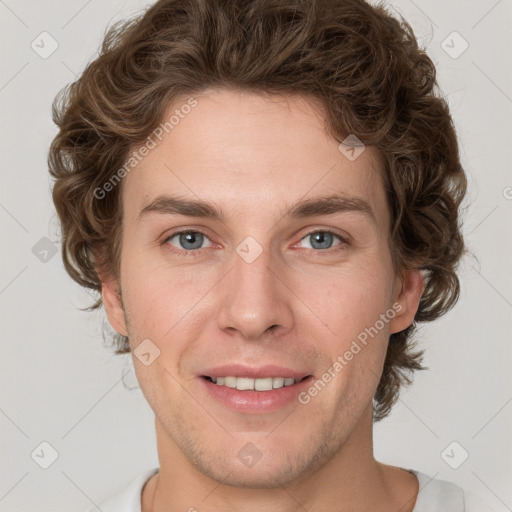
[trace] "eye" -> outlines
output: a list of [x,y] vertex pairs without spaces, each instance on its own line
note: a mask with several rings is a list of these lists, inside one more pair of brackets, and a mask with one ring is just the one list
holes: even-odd
[[[209,240],[209,238],[203,233],[199,231],[186,230],[174,232],[162,242],[175,248],[178,253],[185,253],[194,252],[198,249],[201,249],[205,239]],[[177,239],[178,247],[172,243],[173,239]]]
[[333,246],[333,241],[336,237],[340,242],[333,247],[344,246],[339,248],[344,248],[348,243],[347,241],[335,232],[330,230],[317,230],[309,233],[301,239],[301,242],[306,240],[311,240],[310,246],[307,248],[330,250]]
[[[192,255],[202,249],[213,245],[208,236],[200,231],[192,230],[175,231],[163,240],[162,245],[167,245],[171,251],[183,256]],[[326,252],[330,250],[343,249],[348,245],[348,241],[332,230],[315,230],[305,235],[299,243],[310,240],[308,249],[319,249],[323,250],[314,252]],[[206,239],[210,243],[204,247],[202,246]],[[338,238],[338,243],[333,245],[334,240]]]

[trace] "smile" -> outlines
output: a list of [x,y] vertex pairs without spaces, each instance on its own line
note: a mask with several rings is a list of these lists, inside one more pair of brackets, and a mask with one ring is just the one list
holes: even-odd
[[311,374],[302,378],[296,379],[289,377],[273,377],[255,378],[230,376],[222,377],[213,377],[203,376],[199,379],[207,396],[223,407],[235,412],[249,414],[264,414],[277,411],[287,406],[298,403],[298,395],[308,387],[314,378]]
[[289,377],[275,377],[257,378],[243,377],[228,376],[224,377],[204,377],[208,380],[220,386],[224,386],[235,389],[240,390],[270,391],[274,389],[291,386],[304,379],[296,379]]

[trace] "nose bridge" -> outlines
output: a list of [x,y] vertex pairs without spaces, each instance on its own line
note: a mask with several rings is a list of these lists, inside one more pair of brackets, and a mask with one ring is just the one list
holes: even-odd
[[228,275],[229,283],[223,287],[223,291],[218,320],[220,329],[237,329],[246,339],[256,339],[273,325],[291,327],[291,313],[283,291],[283,285],[276,276],[276,265],[268,248],[264,249],[255,240],[248,237],[237,247],[232,260],[232,270]]

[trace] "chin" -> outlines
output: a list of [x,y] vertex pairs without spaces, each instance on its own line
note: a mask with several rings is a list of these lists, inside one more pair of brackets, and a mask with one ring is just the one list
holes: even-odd
[[255,489],[270,489],[279,488],[296,480],[301,474],[301,468],[282,461],[273,461],[273,463],[264,463],[262,458],[252,467],[245,467],[237,461],[233,464],[219,465],[214,461],[203,464],[196,465],[197,469],[212,479],[224,485],[240,488]]
[[[283,440],[266,437],[260,439],[248,440],[252,436],[244,436],[244,440],[236,439],[236,433],[226,446],[222,446],[217,442],[213,441],[204,446],[200,446],[189,439],[181,448],[190,462],[199,472],[224,485],[241,488],[251,488],[268,489],[279,488],[293,483],[297,483],[323,466],[331,459],[337,448],[336,443],[323,441],[317,446],[307,444],[312,438],[298,439],[294,440],[285,436]],[[216,446],[216,450],[211,450],[210,446]],[[297,446],[302,447],[299,452]],[[268,436],[268,432],[263,435]]]

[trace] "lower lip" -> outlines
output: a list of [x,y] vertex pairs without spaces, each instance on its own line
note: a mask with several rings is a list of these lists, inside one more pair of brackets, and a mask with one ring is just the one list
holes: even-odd
[[294,401],[298,402],[298,397],[299,393],[309,386],[314,376],[310,376],[290,386],[284,386],[280,388],[267,391],[239,390],[225,386],[215,384],[202,377],[199,378],[209,394],[220,403],[235,411],[244,413],[255,414],[269,413],[280,409]]

